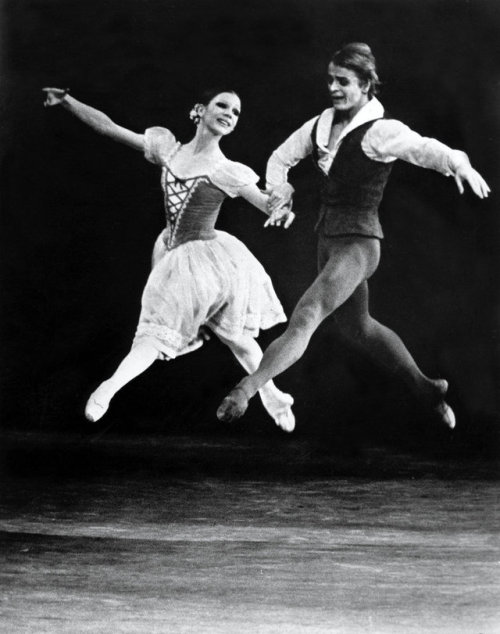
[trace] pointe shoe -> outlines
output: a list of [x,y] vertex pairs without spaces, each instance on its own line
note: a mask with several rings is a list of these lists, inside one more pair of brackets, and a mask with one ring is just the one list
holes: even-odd
[[284,393],[276,389],[276,393],[269,396],[264,392],[260,393],[263,405],[267,412],[274,420],[276,425],[284,431],[289,433],[293,431],[295,427],[295,417],[291,408],[294,402],[293,397],[289,394]]
[[217,411],[217,418],[224,422],[231,422],[236,419],[241,417],[247,409],[249,400],[247,394],[241,386],[236,386],[223,400]]
[[114,394],[108,385],[104,382],[92,393],[87,402],[85,409],[85,416],[90,422],[94,423],[101,419],[107,411],[111,399]]
[[97,422],[106,412],[108,410],[109,404],[104,405],[96,401],[94,397],[91,396],[88,400],[85,409],[85,416],[87,420],[93,423]]
[[281,428],[284,432],[290,433],[294,430],[295,426],[295,417],[291,408],[291,405],[289,405],[284,408],[279,410],[275,413],[271,415],[275,421],[276,425]]

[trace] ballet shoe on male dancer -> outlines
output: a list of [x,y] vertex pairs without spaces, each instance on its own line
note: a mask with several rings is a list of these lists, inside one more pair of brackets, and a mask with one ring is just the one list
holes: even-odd
[[[243,416],[248,407],[249,398],[242,386],[236,386],[223,401],[217,411],[217,417],[224,422],[231,422]],[[281,402],[278,408],[274,409],[267,399],[261,395],[264,406],[275,422],[278,427],[289,433],[293,431],[295,427],[295,417],[291,408],[294,401],[290,395],[279,392],[282,397]]]
[[444,379],[439,379],[434,382],[439,393],[439,400],[434,407],[434,411],[438,418],[450,429],[454,429],[456,425],[456,417],[451,407],[446,402],[444,398],[448,390],[448,382]]
[[[224,422],[230,422],[243,416],[248,407],[249,397],[242,386],[238,385],[225,397],[217,411],[217,417]],[[437,402],[433,407],[433,411],[440,421],[450,429],[454,429],[456,425],[456,420],[455,415],[451,407],[445,402],[444,397],[448,390],[448,382],[443,379],[439,379],[434,382],[438,395]],[[289,430],[277,421],[275,423],[286,431],[292,431],[293,427]]]
[[217,415],[218,419],[224,422],[231,422],[243,416],[248,407],[249,397],[241,385],[236,385],[231,391],[223,400],[217,411]]

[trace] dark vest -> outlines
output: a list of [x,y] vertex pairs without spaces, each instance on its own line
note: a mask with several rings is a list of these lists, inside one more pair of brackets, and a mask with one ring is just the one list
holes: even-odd
[[[320,215],[315,229],[328,236],[354,234],[383,238],[383,234],[378,215],[378,209],[393,163],[385,163],[369,159],[362,150],[361,143],[364,136],[375,121],[371,121],[357,127],[345,136],[333,161],[328,175],[318,168],[322,176]],[[316,136],[319,117],[312,130],[313,158],[317,167],[319,157]]]

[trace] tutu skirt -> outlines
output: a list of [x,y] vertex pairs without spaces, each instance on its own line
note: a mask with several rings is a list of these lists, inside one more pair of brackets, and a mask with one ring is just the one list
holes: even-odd
[[142,296],[142,307],[133,346],[148,340],[158,349],[159,358],[170,359],[198,348],[203,343],[202,328],[206,327],[227,339],[233,339],[243,335],[258,336],[260,329],[266,329],[287,320],[282,305],[277,297],[269,277],[262,266],[242,242],[228,233],[216,230],[216,238],[209,240],[194,240],[186,242],[171,250],[166,250],[161,233],[156,242],[153,253],[153,266]]

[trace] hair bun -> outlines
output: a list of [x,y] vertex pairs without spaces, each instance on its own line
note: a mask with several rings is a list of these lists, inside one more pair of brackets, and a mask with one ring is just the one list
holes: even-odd
[[369,95],[370,98],[378,92],[379,80],[376,67],[376,61],[369,45],[363,42],[352,42],[345,45],[333,54],[331,61],[336,65],[347,68],[355,72],[361,80],[370,82]]
[[369,45],[365,43],[361,42],[353,42],[345,45],[342,50],[360,54],[366,56],[373,57],[373,54]]

